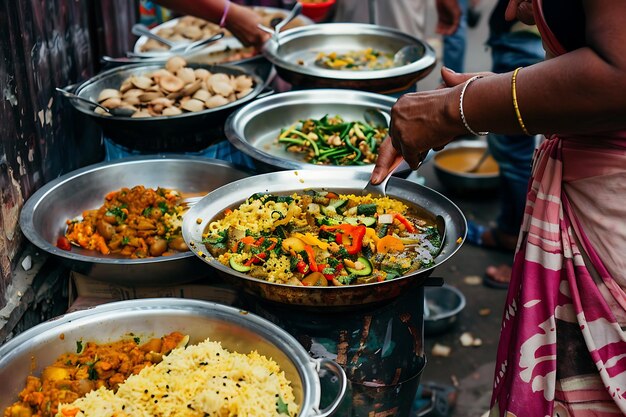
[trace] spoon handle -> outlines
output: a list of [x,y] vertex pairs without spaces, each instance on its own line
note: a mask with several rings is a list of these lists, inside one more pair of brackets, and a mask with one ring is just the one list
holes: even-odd
[[302,5],[300,2],[296,2],[294,6],[286,17],[277,24],[274,29],[276,34],[277,34],[281,31],[283,27],[293,20],[301,11],[302,9]]
[[133,25],[131,31],[134,34],[138,36],[145,36],[152,39],[156,40],[172,48],[175,46],[175,43],[168,40],[150,31],[148,27],[142,24],[138,23]]
[[96,107],[100,108],[110,114],[110,110],[108,108],[88,99],[81,97],[75,94],[69,92],[57,87],[56,91],[60,93],[64,96],[70,99],[75,99],[89,104]]

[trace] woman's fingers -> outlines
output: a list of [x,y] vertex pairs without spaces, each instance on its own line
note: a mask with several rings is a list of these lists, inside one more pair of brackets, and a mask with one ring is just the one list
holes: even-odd
[[375,167],[372,173],[371,179],[372,183],[376,184],[380,183],[384,179],[399,153],[395,150],[392,141],[389,136],[381,145],[379,149]]
[[461,84],[465,82],[469,79],[475,76],[479,75],[484,77],[489,76],[494,74],[491,72],[461,73],[458,73],[446,67],[442,67],[441,71],[441,75],[442,81],[446,87],[453,87],[457,85]]

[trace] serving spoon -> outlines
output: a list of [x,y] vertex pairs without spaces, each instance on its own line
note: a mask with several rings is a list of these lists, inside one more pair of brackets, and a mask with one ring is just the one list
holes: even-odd
[[113,116],[128,117],[132,115],[135,111],[131,109],[119,107],[120,108],[110,109],[98,103],[86,98],[77,95],[57,87],[56,91],[60,93],[64,96],[70,99],[78,100],[84,102],[101,109],[107,113]]
[[394,54],[393,61],[395,67],[403,66],[416,61],[420,58],[422,54],[419,48],[415,45],[406,45],[399,50]]
[[487,147],[479,159],[473,167],[465,171],[467,173],[477,173],[479,169],[486,160],[490,153],[488,148]]
[[[288,14],[272,28],[270,28],[264,25],[260,24],[257,25],[258,28],[272,35],[272,39],[279,44],[279,34],[283,27],[293,20],[297,15],[299,15],[302,9],[302,5],[300,2],[296,2],[294,6]],[[275,22],[274,20],[270,23],[274,24]]]

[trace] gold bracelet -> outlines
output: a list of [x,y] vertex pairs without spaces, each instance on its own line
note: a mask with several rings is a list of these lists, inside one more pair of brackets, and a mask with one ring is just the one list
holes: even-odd
[[523,120],[521,114],[518,103],[516,89],[516,80],[518,72],[523,68],[519,67],[514,70],[512,77],[511,85],[513,104],[517,119],[522,130],[527,136],[532,136],[527,129]]

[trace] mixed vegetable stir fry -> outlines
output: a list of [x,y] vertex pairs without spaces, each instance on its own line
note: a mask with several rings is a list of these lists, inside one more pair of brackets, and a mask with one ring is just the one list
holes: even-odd
[[378,70],[390,68],[394,66],[393,56],[395,55],[391,53],[385,53],[372,48],[368,48],[363,50],[351,51],[343,53],[332,52],[327,54],[325,53],[319,53],[316,59],[316,63],[323,67],[336,70]]
[[416,270],[432,266],[442,244],[437,228],[410,210],[402,201],[386,197],[343,195],[325,191],[308,190],[303,193],[286,196],[256,193],[234,210],[227,209],[223,217],[210,222],[205,231],[203,242],[211,254],[223,264],[235,270],[263,280],[293,285],[318,286],[361,284],[390,280]]
[[309,119],[303,120],[281,131],[276,143],[284,145],[287,151],[302,154],[306,162],[319,165],[362,165],[375,163],[381,143],[386,138],[388,129],[381,127],[375,127],[361,121],[347,122],[340,116],[330,117],[326,115],[320,119]]

